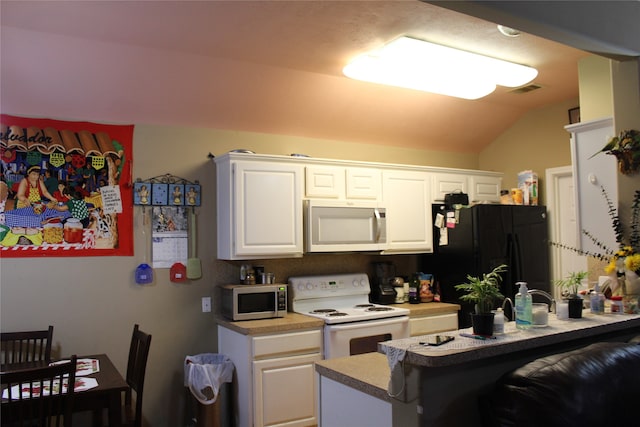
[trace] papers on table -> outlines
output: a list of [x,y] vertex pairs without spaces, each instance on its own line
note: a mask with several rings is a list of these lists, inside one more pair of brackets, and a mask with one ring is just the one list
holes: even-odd
[[[100,371],[99,366],[99,361],[96,359],[77,359],[77,363],[76,376],[84,376],[94,374]],[[62,360],[51,363],[50,365],[54,365],[66,363],[70,362],[70,360]]]
[[[62,389],[61,389],[59,380],[54,380],[50,388],[50,384],[48,381],[42,387],[39,381],[32,384],[26,383],[22,384],[22,389],[20,386],[16,385],[11,388],[12,396],[13,400],[19,400],[20,398],[19,392],[21,392],[23,398],[29,398],[32,394],[34,397],[62,394],[66,393],[68,389],[68,379],[63,379]],[[82,377],[76,379],[74,386],[76,392],[88,390],[97,387],[98,384],[96,379],[92,378],[86,378]],[[2,399],[9,399],[9,393],[8,389],[3,390]],[[32,387],[32,393],[29,391]]]
[[[99,360],[95,359],[86,358],[77,360],[76,378],[74,388],[75,392],[83,391],[97,387],[99,382],[94,378],[86,378],[85,376],[94,374],[99,372]],[[52,382],[53,390],[49,387],[48,381],[43,388],[39,382],[33,382],[33,396],[38,397],[42,394],[44,396],[54,394],[60,394],[60,380]],[[29,398],[30,394],[30,387],[29,383],[24,383],[22,389],[22,398]],[[17,385],[12,387],[12,395],[14,400],[19,399],[18,391],[20,391]],[[67,393],[68,379],[63,379],[62,393]],[[56,365],[70,362],[70,359],[53,362],[49,365]],[[2,395],[2,399],[8,399],[9,394],[8,389],[4,389]]]

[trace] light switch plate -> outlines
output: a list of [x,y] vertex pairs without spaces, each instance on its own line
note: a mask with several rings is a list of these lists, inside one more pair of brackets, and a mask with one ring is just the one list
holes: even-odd
[[211,312],[211,297],[202,297],[202,312],[204,313]]

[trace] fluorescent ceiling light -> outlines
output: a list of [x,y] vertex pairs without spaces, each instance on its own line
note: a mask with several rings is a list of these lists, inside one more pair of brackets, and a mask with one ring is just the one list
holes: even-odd
[[510,87],[516,87],[526,84],[535,78],[538,73],[534,68],[447,47],[407,37],[401,37],[380,48],[356,57],[343,69],[343,73],[350,78],[371,82],[401,87],[467,99],[477,99],[492,93],[498,85]]

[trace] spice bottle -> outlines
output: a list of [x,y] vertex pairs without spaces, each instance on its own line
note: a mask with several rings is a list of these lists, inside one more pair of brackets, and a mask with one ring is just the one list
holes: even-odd
[[415,273],[409,284],[409,303],[414,304],[420,303],[419,291],[420,287],[420,279],[418,273]]

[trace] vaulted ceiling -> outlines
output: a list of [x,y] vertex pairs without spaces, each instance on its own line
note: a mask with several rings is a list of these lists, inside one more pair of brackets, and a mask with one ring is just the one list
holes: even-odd
[[[497,24],[421,1],[73,1],[36,2],[3,0],[0,4],[2,31],[1,100],[3,113],[121,123],[179,125],[291,135],[449,151],[478,152],[529,111],[578,97],[577,61],[590,53],[526,33],[514,39],[499,34]],[[472,101],[354,81],[343,76],[341,70],[350,58],[402,35],[406,35],[532,66],[540,71],[533,83],[540,88],[527,93],[499,87],[492,95]]]

